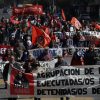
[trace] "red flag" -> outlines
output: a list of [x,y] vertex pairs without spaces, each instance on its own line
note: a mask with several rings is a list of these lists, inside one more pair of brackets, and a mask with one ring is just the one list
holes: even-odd
[[79,30],[82,26],[80,22],[74,17],[72,17],[71,22],[71,23],[75,28]]
[[66,21],[66,18],[63,8],[61,12],[63,20]]
[[50,29],[46,26],[41,26],[41,30],[42,28],[45,32],[46,33],[49,35],[50,33]]
[[99,30],[100,30],[100,25],[99,24],[95,24],[95,28]]
[[32,43],[35,45],[37,41],[42,47],[44,47],[48,46],[51,40],[48,34],[41,29],[35,26],[33,26],[32,29]]
[[35,26],[33,26],[32,29],[32,42],[35,46],[36,42],[38,36]]
[[44,47],[48,46],[51,40],[50,36],[48,35],[49,34],[43,31],[44,35],[44,43],[43,47]]
[[[26,73],[19,71],[21,70],[16,69],[13,67],[11,67],[10,80],[10,94],[13,95],[34,95],[34,78],[32,74],[30,73]],[[21,78],[19,78],[20,76],[21,74]]]
[[32,43],[35,45],[37,41],[40,36],[43,36],[43,31],[42,33],[41,29],[36,26],[32,26]]
[[33,14],[31,15],[35,14],[40,15],[44,13],[43,10],[43,6],[41,5],[29,5],[31,6],[18,7],[13,7],[13,15],[21,15],[26,14],[24,15],[28,14],[27,15]]

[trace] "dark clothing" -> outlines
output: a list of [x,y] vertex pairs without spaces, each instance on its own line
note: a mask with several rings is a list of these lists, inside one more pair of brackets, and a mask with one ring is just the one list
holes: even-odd
[[[4,66],[3,75],[4,81],[7,81],[9,70],[10,66],[11,67],[10,63],[9,63]],[[20,64],[16,63],[14,63],[13,66],[14,67],[20,70]]]
[[51,58],[53,58],[51,53],[49,51],[45,51],[42,53],[41,54],[38,58],[39,61],[48,61],[53,59]]
[[[62,98],[61,96],[60,100],[64,100],[63,96]],[[66,100],[69,100],[69,97],[66,97]]]
[[36,98],[35,96],[34,100],[41,100],[41,98]]
[[80,37],[78,34],[75,34],[73,37],[73,44],[74,46],[78,46]]
[[9,63],[5,65],[3,72],[3,77],[4,81],[7,81],[9,68],[10,64]]
[[78,65],[82,65],[81,58],[82,57],[77,54],[78,52],[79,51],[75,51],[72,58],[71,63],[72,66]]
[[28,58],[29,54],[28,50],[25,50],[23,53],[22,58],[21,56],[21,61],[26,61]]
[[4,41],[4,35],[1,31],[0,33],[0,43],[1,45]]
[[84,55],[84,64],[87,65],[95,65],[97,62],[97,58],[96,60],[97,54],[93,49],[92,51],[88,50],[87,50]]
[[59,67],[60,66],[68,66],[67,62],[64,60],[63,59],[60,63],[59,61],[55,64],[55,68]]
[[26,61],[26,62],[23,66],[24,70],[25,68],[25,73],[31,73],[32,71],[37,69],[37,66],[39,66],[39,63],[38,62],[34,62]]
[[28,80],[27,79],[24,74],[20,75],[21,74],[17,74],[14,80],[14,83],[15,87],[21,87],[28,88],[29,84]]

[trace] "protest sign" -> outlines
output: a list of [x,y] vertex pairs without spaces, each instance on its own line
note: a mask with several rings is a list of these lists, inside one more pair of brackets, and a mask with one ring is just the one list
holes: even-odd
[[39,61],[40,65],[44,71],[49,71],[55,68],[55,64],[57,61],[57,59],[54,59],[50,61]]
[[[8,95],[6,94],[6,97],[18,97],[22,98],[29,97],[54,97],[59,96],[57,97],[68,96],[88,96],[95,97],[95,96],[99,97],[100,95],[100,86],[99,88],[100,82],[100,66],[98,65],[94,65],[90,66],[74,66],[76,67],[70,66],[62,66],[59,68],[53,68],[50,70],[46,70],[42,72],[36,71],[36,73],[31,74],[29,73],[27,74],[20,71],[12,67],[10,72],[9,74],[8,81],[8,85],[6,91],[6,92],[5,91],[5,89],[0,89],[0,91],[4,92],[6,93],[7,92],[7,90],[9,94]],[[0,94],[0,98],[4,98],[4,95]]]
[[[43,72],[38,72],[34,74],[36,74],[35,77],[33,73],[33,80],[31,77],[30,82],[32,82],[34,81],[35,83],[33,87],[34,87],[33,90],[34,91],[32,95],[36,97],[51,97],[49,96],[53,97],[60,96],[58,97],[65,96],[69,96],[67,95],[74,96],[95,96],[95,95],[99,96],[100,92],[99,93],[100,87],[99,89],[100,79],[99,75],[100,73],[100,67],[98,66],[83,66],[83,68],[78,68],[82,66],[72,67],[71,65],[70,67],[68,66],[61,66],[60,68],[56,69],[55,68],[49,71]],[[14,86],[12,90],[10,87],[10,91],[14,91],[15,87]],[[22,94],[18,93],[17,94],[17,95],[24,95],[24,92],[22,92]],[[16,93],[14,94],[14,92],[11,92],[11,96],[13,93],[15,96],[16,94]],[[12,71],[14,72],[10,74],[15,74],[15,71],[13,70]],[[14,82],[10,77],[11,81],[10,81],[11,83]],[[26,96],[28,94],[26,93],[25,93]],[[11,84],[10,84],[11,86],[13,85]],[[19,85],[18,85],[19,87],[21,86]],[[17,86],[16,88],[18,88]],[[12,75],[11,76],[12,78]]]
[[77,67],[79,68],[65,66],[61,66],[63,67],[47,72],[43,73],[38,73],[37,78],[37,87],[35,88],[37,95],[41,97],[41,95],[45,97],[51,96],[53,97],[60,96],[58,97],[65,96],[69,96],[67,95],[74,96],[91,96],[91,97],[96,95],[99,96],[100,91],[99,93],[100,88],[99,87],[100,79],[99,75],[100,73],[99,66],[84,66],[84,68],[81,68]]
[[[79,51],[80,50],[85,51],[89,48],[80,47],[76,47],[78,48],[71,46],[73,47],[65,48],[50,48],[48,49],[50,53],[51,53],[53,57],[57,57],[59,54],[61,56],[63,54],[63,50],[66,50],[67,51],[69,55],[74,55],[72,54],[76,51],[75,50]],[[45,49],[44,48],[41,48],[37,49],[29,50],[30,53],[34,55],[32,56],[35,56],[37,58],[42,54]],[[97,48],[95,49],[99,51],[98,52],[100,51],[99,48]]]
[[[58,55],[62,55],[62,48],[50,48],[48,49],[50,53],[51,53],[53,57],[57,57]],[[35,56],[37,58],[43,53],[45,49],[42,48],[40,49],[29,50],[29,52]]]

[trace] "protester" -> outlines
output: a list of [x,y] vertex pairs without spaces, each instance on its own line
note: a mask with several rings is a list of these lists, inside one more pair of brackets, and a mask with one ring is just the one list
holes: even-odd
[[87,51],[85,52],[84,57],[84,64],[87,65],[95,65],[97,63],[98,57],[98,56],[95,50],[94,49],[95,45],[90,45]]
[[7,80],[8,76],[8,73],[11,68],[11,67],[15,67],[15,68],[20,70],[21,69],[21,65],[15,61],[15,57],[11,55],[8,59],[9,63],[6,64],[3,71],[3,77],[5,82],[9,80]]
[[[96,24],[91,25],[91,23],[87,24],[83,22],[81,26],[81,23],[74,17],[71,18],[74,20],[68,21],[65,17],[65,16],[61,16],[61,14],[51,14],[48,9],[47,11],[46,9],[45,14],[39,14],[39,12],[32,14],[34,13],[28,13],[32,10],[28,10],[27,14],[26,15],[24,11],[22,14],[19,10],[20,14],[15,12],[12,15],[9,19],[8,19],[3,16],[0,21],[0,45],[7,46],[7,45],[12,46],[13,50],[7,48],[5,52],[1,52],[5,50],[5,48],[1,51],[0,56],[0,62],[5,61],[6,61],[10,62],[6,64],[4,68],[3,74],[4,80],[6,83],[8,81],[7,78],[9,70],[12,66],[18,69],[21,69],[21,63],[25,71],[25,73],[32,73],[37,70],[38,67],[40,66],[39,61],[51,61],[55,55],[55,59],[57,55],[56,52],[51,53],[49,49],[55,49],[56,47],[57,51],[60,47],[62,49],[63,53],[62,55],[57,57],[57,61],[55,65],[55,68],[60,68],[60,66],[68,66],[69,64],[67,60],[68,54],[66,49],[70,49],[68,47],[72,46],[77,48],[78,47],[82,47],[84,50],[84,46],[88,46],[91,42],[95,43],[94,39],[100,41],[99,36],[100,35],[91,32],[89,31],[97,32],[97,30],[100,30],[100,26],[95,23]],[[73,55],[71,65],[75,66],[76,65],[94,65],[97,63],[98,57],[93,45],[90,45],[88,50],[85,53],[81,50],[77,50],[73,53],[71,54],[70,52],[71,57]],[[39,52],[35,55],[38,57],[33,56],[36,49],[43,51],[44,52],[41,52],[39,56],[37,56]],[[69,40],[67,39],[72,40],[72,44],[67,45]],[[17,79],[21,79],[21,77],[22,73],[19,73],[20,75],[18,75]],[[40,100],[40,98],[33,98],[36,100]],[[69,97],[66,97],[66,100],[69,100]],[[98,41],[98,46],[100,46],[100,44]],[[63,97],[59,99],[63,100]],[[16,83],[18,82],[15,79]],[[85,44],[87,41],[87,45]],[[63,14],[64,15],[64,11]]]
[[23,52],[22,56],[21,57],[21,61],[26,62],[24,61],[28,60],[29,52],[26,48]]
[[31,55],[29,55],[27,60],[26,60],[24,65],[23,66],[24,70],[25,68],[25,73],[32,73],[32,72],[37,70],[37,69],[40,65],[38,61],[35,59],[37,58],[35,58]]
[[[68,66],[67,62],[64,60],[62,56],[58,56],[58,60],[55,64],[55,68],[60,68],[62,66]],[[60,100],[64,100],[62,96],[60,99]],[[69,100],[69,97],[66,97],[66,100]]]
[[76,47],[80,46],[79,45],[80,35],[78,31],[73,37],[73,45]]
[[62,66],[67,66],[68,65],[66,60],[64,60],[62,56],[58,56],[57,59],[58,60],[55,65],[55,68]]
[[53,59],[52,55],[49,51],[49,48],[47,48],[42,52],[44,53],[40,53],[42,54],[38,57],[38,60],[43,61],[51,61]]
[[73,55],[71,62],[71,65],[75,66],[78,65],[84,65],[84,61],[83,57],[84,55],[84,51],[80,51],[76,50]]

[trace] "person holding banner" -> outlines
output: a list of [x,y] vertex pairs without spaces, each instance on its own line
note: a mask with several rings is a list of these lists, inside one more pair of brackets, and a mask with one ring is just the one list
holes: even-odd
[[[68,66],[67,62],[66,62],[62,56],[58,56],[58,60],[55,64],[55,68],[62,66]],[[61,96],[60,100],[64,100],[63,96],[62,98]],[[66,97],[66,100],[69,100],[69,97]]]
[[38,66],[40,66],[39,62],[37,61],[35,57],[32,57],[34,56],[30,54],[28,57],[28,60],[24,63],[23,68],[25,69],[25,73],[33,73],[33,71],[36,71]]
[[3,71],[3,78],[5,82],[5,84],[8,80],[7,81],[8,77],[8,73],[10,68],[13,67],[14,67],[20,70],[21,69],[20,64],[15,61],[15,57],[14,56],[10,56],[9,59],[9,63],[6,64]]
[[65,61],[63,57],[59,55],[57,58],[58,60],[55,64],[55,68],[62,66],[68,66],[67,61],[66,63],[66,59]]
[[[35,57],[32,56],[34,55],[29,54],[28,59],[23,66],[23,69],[25,69],[25,73],[33,73],[34,69],[36,71],[38,66],[40,66]],[[34,97],[34,100],[41,100],[41,98]]]
[[84,56],[84,52],[81,50],[77,51],[79,50],[76,50],[73,55],[71,62],[71,65],[75,66],[76,65],[84,65],[84,61],[83,56]]
[[90,45],[88,50],[85,52],[84,57],[84,64],[87,65],[95,65],[97,63],[98,57],[97,53],[94,49],[95,45]]

